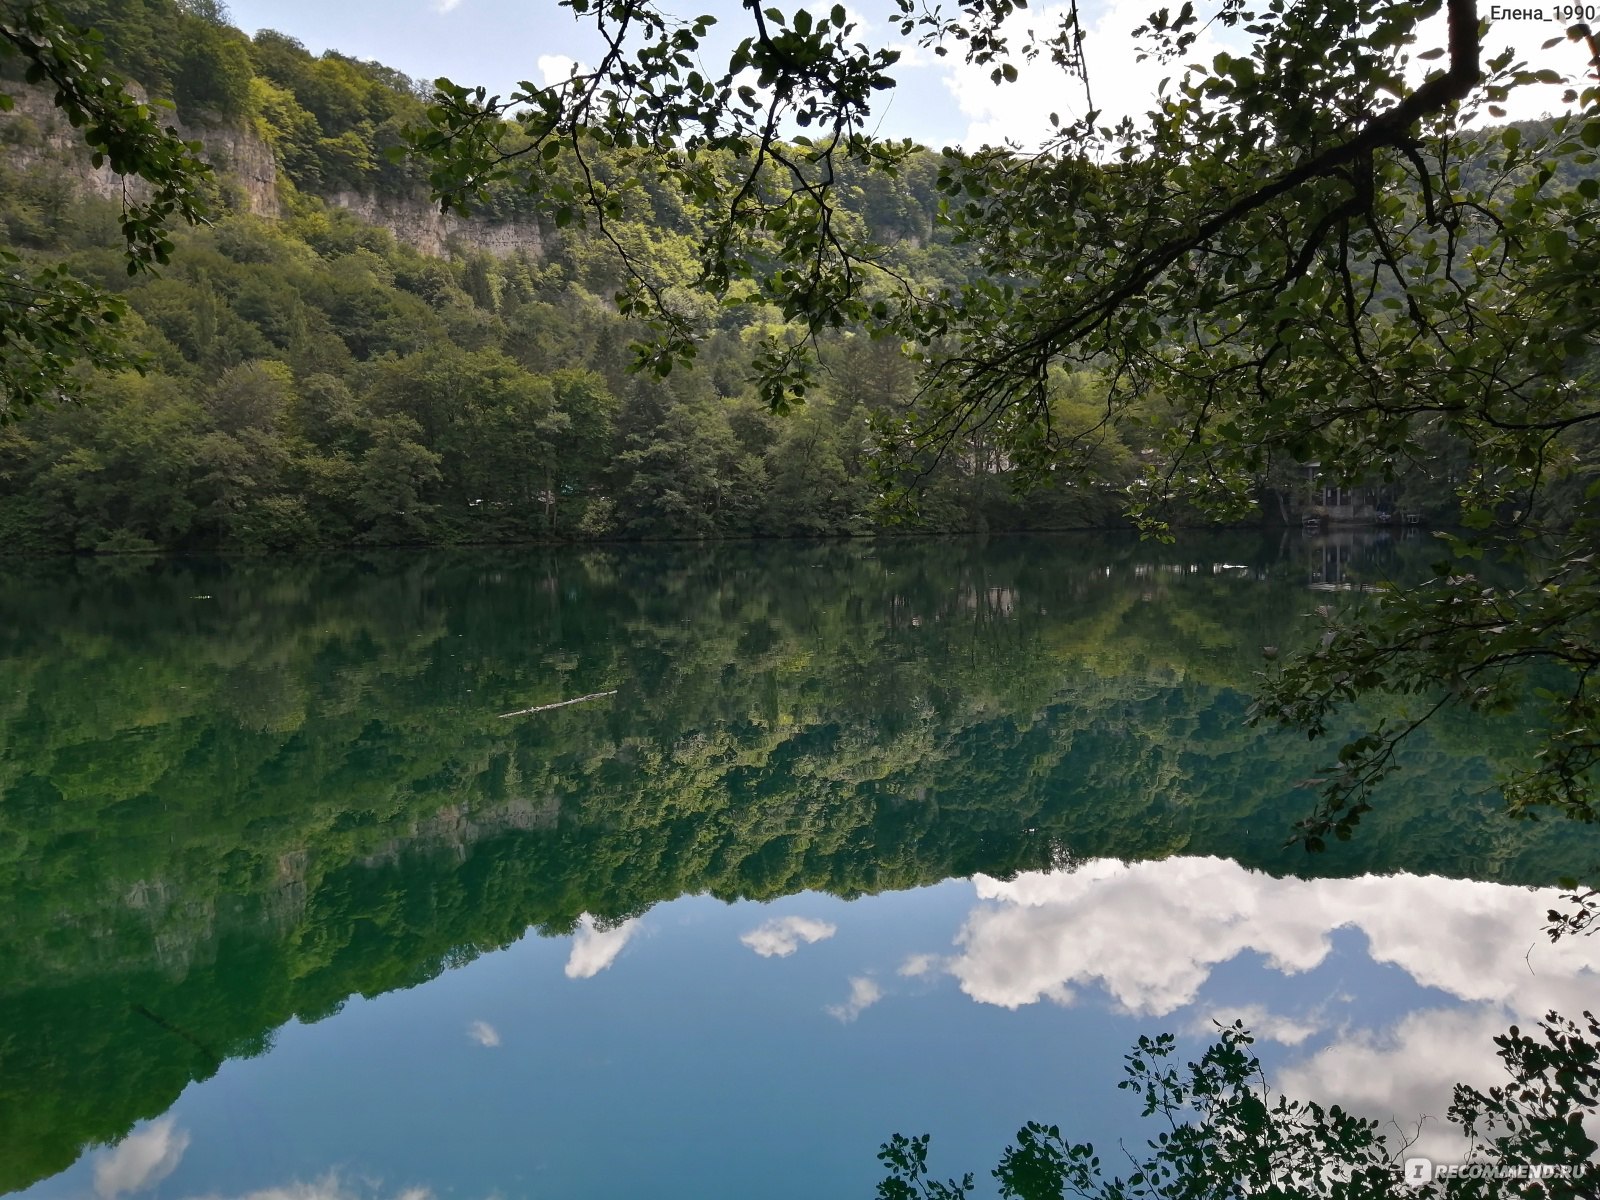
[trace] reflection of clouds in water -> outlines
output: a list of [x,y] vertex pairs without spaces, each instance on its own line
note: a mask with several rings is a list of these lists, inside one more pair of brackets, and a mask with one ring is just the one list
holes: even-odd
[[[297,1181],[244,1194],[233,1200],[387,1200],[388,1195],[377,1182],[352,1183],[341,1178],[337,1171],[330,1171],[322,1177],[312,1182]],[[429,1188],[411,1187],[392,1194],[392,1200],[433,1200],[433,1194]],[[214,1193],[206,1197],[195,1197],[190,1200],[225,1200],[219,1195]]]
[[168,1116],[152,1122],[144,1128],[129,1135],[111,1149],[96,1157],[94,1169],[94,1187],[97,1196],[105,1200],[127,1193],[134,1193],[152,1188],[166,1178],[178,1165],[190,1142],[190,1133],[175,1127],[172,1117]]
[[639,918],[631,918],[612,928],[600,930],[590,915],[582,914],[565,969],[567,978],[580,979],[590,978],[604,970],[612,964],[641,923]]
[[[1125,1012],[1158,1018],[1192,1005],[1215,967],[1249,950],[1286,975],[1308,971],[1325,960],[1333,930],[1349,926],[1364,933],[1372,961],[1399,967],[1419,985],[1448,993],[1460,1005],[1412,1012],[1385,1032],[1339,1029],[1330,1043],[1276,1074],[1275,1082],[1293,1094],[1411,1121],[1424,1112],[1443,1117],[1454,1082],[1488,1085],[1503,1077],[1492,1039],[1511,1023],[1534,1024],[1549,1009],[1574,1014],[1593,1006],[1597,946],[1573,938],[1550,944],[1541,929],[1559,892],[1412,875],[1315,880],[1273,879],[1224,860],[1191,858],[1128,865],[1096,861],[1073,873],[1027,874],[1008,882],[976,877],[979,903],[956,938],[958,953],[943,965],[973,999],[1012,1008],[1046,999],[1068,1004],[1076,987],[1099,983]],[[1186,1025],[1191,1033],[1210,1034],[1210,1020],[1242,1020],[1265,1038],[1296,1046],[1326,1029],[1320,1013],[1280,1016],[1259,1005],[1215,1007],[1200,1003]],[[1448,1157],[1460,1140],[1440,1121],[1426,1127],[1419,1152]]]
[[500,1033],[492,1025],[485,1021],[475,1021],[469,1026],[468,1036],[483,1047],[490,1048],[498,1047],[501,1043]]
[[1127,866],[1109,859],[1090,863],[1073,873],[1025,874],[1007,883],[980,876],[974,879],[982,904],[969,917],[956,942],[962,951],[947,965],[965,992],[979,1001],[1014,1008],[1046,998],[1065,1004],[1073,997],[1073,985],[1101,982],[1124,1010],[1137,1014],[1163,1015],[1191,1002],[1215,965],[1251,948],[1267,955],[1278,969],[1294,973],[1315,967],[1328,951],[1327,933],[1337,922],[1263,894],[1264,877],[1252,876],[1234,863],[1211,859],[1178,859]]
[[1348,925],[1365,933],[1373,961],[1397,965],[1422,985],[1446,991],[1463,1000],[1493,1003],[1524,1012],[1581,1002],[1595,949],[1571,938],[1550,946],[1541,936],[1544,915],[1557,893],[1471,881],[1405,876],[1313,880],[1273,879],[1224,860],[1193,858],[1130,865],[1098,860],[1073,873],[1026,874],[1006,883],[980,876],[974,880],[981,900],[956,939],[960,951],[947,965],[966,993],[981,1001],[1013,1008],[1045,998],[1066,1000],[1075,986],[1099,982],[1128,1013],[1161,1016],[1193,1002],[1214,967],[1248,950],[1262,955],[1279,971],[1290,974],[1313,969],[1326,957],[1332,931]]
[[1533,1014],[1510,1013],[1497,1006],[1484,1004],[1452,1009],[1428,1009],[1409,1013],[1385,1034],[1358,1031],[1302,1060],[1275,1071],[1273,1083],[1286,1093],[1341,1105],[1353,1111],[1393,1117],[1406,1135],[1419,1137],[1413,1152],[1443,1161],[1458,1161],[1464,1156],[1461,1130],[1444,1120],[1455,1083],[1466,1082],[1483,1088],[1508,1079],[1492,1039],[1505,1034],[1508,1025],[1517,1021],[1533,1024]]
[[874,980],[866,977],[852,977],[850,981],[851,989],[849,999],[842,1004],[826,1006],[827,1013],[843,1023],[853,1022],[864,1010],[879,1001],[883,995],[882,990]]
[[1218,1034],[1218,1026],[1230,1026],[1236,1022],[1242,1023],[1258,1040],[1267,1040],[1286,1045],[1299,1045],[1313,1035],[1323,1031],[1324,1025],[1314,1014],[1297,1018],[1273,1013],[1259,1004],[1227,1007],[1208,1007],[1188,1026],[1188,1033],[1209,1038]]
[[831,937],[837,932],[837,927],[831,923],[801,916],[789,916],[770,920],[741,936],[740,941],[763,957],[786,957],[794,953],[801,942],[812,944]]

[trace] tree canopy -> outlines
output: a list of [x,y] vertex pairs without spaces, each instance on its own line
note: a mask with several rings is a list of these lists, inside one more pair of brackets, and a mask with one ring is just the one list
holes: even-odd
[[[1600,88],[1569,85],[1548,133],[1474,130],[1516,93],[1563,79],[1496,49],[1474,0],[1187,3],[1153,13],[1140,32],[1146,53],[1173,68],[1147,113],[1112,123],[1091,110],[1034,151],[1013,146],[945,149],[939,182],[945,226],[978,255],[972,279],[931,293],[908,285],[882,250],[840,217],[841,180],[851,171],[895,175],[915,148],[870,134],[873,97],[894,86],[896,51],[856,40],[848,11],[747,7],[727,60],[705,65],[711,17],[677,20],[646,0],[566,0],[600,32],[606,53],[562,82],[497,98],[444,81],[412,147],[432,162],[432,184],[445,204],[465,208],[489,185],[517,180],[558,224],[586,218],[604,234],[645,181],[670,181],[717,215],[694,280],[725,304],[764,303],[785,316],[757,364],[763,397],[780,409],[806,397],[823,332],[846,321],[916,348],[920,387],[882,431],[885,478],[912,491],[929,461],[981,430],[1027,481],[1091,472],[1104,439],[1135,424],[1142,473],[1127,497],[1133,517],[1159,532],[1176,502],[1225,518],[1248,512],[1275,471],[1306,469],[1345,487],[1422,471],[1456,492],[1463,531],[1447,538],[1432,582],[1370,595],[1356,613],[1328,608],[1322,644],[1274,673],[1257,714],[1321,734],[1334,707],[1373,689],[1414,696],[1414,712],[1346,745],[1304,839],[1349,835],[1402,738],[1440,704],[1499,711],[1538,682],[1551,732],[1546,752],[1505,782],[1513,808],[1549,805],[1591,820],[1598,706],[1589,681],[1600,660],[1600,581],[1589,553],[1600,496],[1594,473],[1595,272],[1600,266],[1600,181],[1582,177],[1600,142]],[[1002,87],[1025,59],[1046,58],[1087,88],[1095,70],[1073,5],[1058,29],[1016,37],[1010,0],[965,0],[947,9],[894,0],[887,24],[901,36],[989,68]],[[703,329],[649,265],[637,262],[622,303],[653,322],[639,362],[663,374],[692,359]],[[1055,399],[1062,370],[1087,368],[1104,381],[1097,404],[1064,420]],[[1202,64],[1184,62],[1207,23],[1240,48]],[[1482,556],[1515,559],[1527,582],[1495,586],[1478,569]],[[1167,420],[1142,425],[1152,396],[1168,407]],[[1418,41],[1440,17],[1439,45]]]
[[[175,221],[200,222],[205,212],[202,194],[211,169],[199,158],[199,144],[185,141],[109,67],[99,38],[64,20],[50,5],[6,2],[0,8],[0,82],[19,73],[26,84],[44,86],[93,154],[93,165],[145,183],[142,197],[124,199],[121,226],[129,275],[168,261],[172,248],[167,229]],[[25,271],[17,254],[0,248],[0,424],[36,401],[55,399],[71,386],[71,367],[80,362],[115,357],[120,352],[112,330],[128,311],[120,299],[54,265]],[[0,90],[0,112],[12,109],[13,96]]]

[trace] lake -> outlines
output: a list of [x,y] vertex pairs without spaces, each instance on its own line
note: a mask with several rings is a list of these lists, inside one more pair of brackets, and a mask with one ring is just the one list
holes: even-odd
[[1498,1078],[1492,1038],[1509,1024],[1592,1006],[1600,946],[1542,934],[1561,876],[1593,874],[1600,857],[1596,830],[1555,821],[1512,822],[1498,812],[1493,765],[1526,752],[1516,719],[1497,729],[1448,715],[1425,730],[1353,840],[1314,856],[1286,843],[1336,746],[1244,721],[1264,650],[1308,637],[1307,611],[1424,568],[1427,534],[1303,534],[1188,537],[1173,547],[1102,537],[370,553],[312,562],[256,560],[8,560],[0,608],[0,1189],[30,1197],[273,1198],[871,1196],[889,1135],[930,1133],[939,1174],[986,1173],[1022,1122],[1041,1118],[1112,1152],[1154,1133],[1116,1082],[1137,1036],[1167,1030],[1198,1051],[1218,1021],[1245,1020],[1275,1086],[1399,1121],[1447,1159],[1449,1084]]

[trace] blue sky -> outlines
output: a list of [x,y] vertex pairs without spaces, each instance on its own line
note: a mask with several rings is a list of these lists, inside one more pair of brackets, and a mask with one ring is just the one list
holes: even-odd
[[[233,22],[250,33],[269,27],[297,38],[315,53],[330,49],[382,62],[426,81],[444,75],[462,84],[481,84],[503,94],[524,78],[542,83],[565,62],[594,58],[597,39],[552,0],[343,0],[335,5],[317,0],[238,0],[230,5]],[[902,69],[898,88],[884,98],[881,132],[941,144],[964,135],[969,123],[945,81],[945,72],[931,65],[915,65],[932,56],[916,52]],[[723,0],[706,0],[693,6],[694,13],[713,12],[730,32],[738,27],[738,6]],[[885,30],[860,17],[860,36],[874,41]]]
[[[594,59],[595,37],[553,0],[239,0],[233,0],[232,19],[248,32],[269,27],[297,38],[315,52],[331,49],[382,62],[423,80],[443,76],[503,93],[524,78],[543,83],[564,72],[571,59]],[[896,90],[885,94],[879,131],[888,136],[909,136],[932,145],[997,143],[1009,139],[1031,145],[1048,132],[1048,114],[1082,115],[1084,94],[1048,64],[1024,69],[1018,84],[996,88],[986,70],[938,59],[919,47],[904,45]],[[1166,69],[1135,61],[1131,32],[1160,0],[1090,0],[1080,7],[1088,34],[1095,104],[1109,115],[1145,112]],[[1543,51],[1540,43],[1562,31],[1553,20],[1502,21],[1491,30],[1489,49],[1511,43],[1531,64],[1568,73],[1582,71],[1584,54],[1569,44]],[[846,5],[858,23],[858,36],[872,44],[896,44],[900,39],[885,23],[886,6],[855,0]],[[1066,10],[1065,4],[1042,3],[1015,17],[1018,32],[1052,30]],[[731,0],[694,0],[683,12],[718,14],[730,35],[742,26],[739,6]],[[1559,89],[1542,89],[1512,106],[1512,116],[1536,116],[1558,104]],[[1195,46],[1193,60],[1208,62],[1219,49],[1239,50],[1207,35]],[[1437,38],[1425,35],[1422,41],[1443,45],[1442,28]]]

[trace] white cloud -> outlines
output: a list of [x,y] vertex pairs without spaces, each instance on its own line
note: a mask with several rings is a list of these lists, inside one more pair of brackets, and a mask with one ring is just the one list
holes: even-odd
[[1226,1027],[1240,1021],[1258,1040],[1269,1040],[1285,1045],[1298,1045],[1323,1030],[1323,1023],[1314,1017],[1299,1018],[1270,1012],[1260,1004],[1226,1007],[1203,1007],[1189,1026],[1189,1032],[1198,1036],[1213,1037],[1218,1031],[1218,1025]]
[[850,4],[843,4],[847,23],[854,26],[851,37],[856,38],[863,38],[876,28],[873,22],[866,17],[854,6]]
[[178,1165],[190,1142],[189,1133],[176,1127],[171,1117],[167,1115],[126,1137],[113,1148],[97,1156],[94,1168],[94,1189],[100,1200],[109,1200],[120,1195],[148,1190],[164,1180]]
[[[1509,47],[1534,70],[1551,69],[1568,78],[1585,75],[1589,54],[1583,44],[1564,41],[1548,50],[1542,49],[1545,41],[1565,34],[1566,22],[1503,19],[1490,22],[1482,44],[1485,60]],[[1502,105],[1507,111],[1507,119],[1531,119],[1566,110],[1560,98],[1567,84],[1533,84],[1516,89]],[[1420,27],[1408,74],[1413,83],[1420,83],[1430,69],[1442,69],[1448,62],[1444,59],[1428,62],[1417,60],[1414,54],[1433,48],[1445,48],[1448,43],[1446,14],[1442,10]],[[1502,119],[1486,112],[1477,119],[1479,124],[1498,124]]]
[[864,1010],[876,1003],[882,998],[883,992],[875,981],[866,977],[851,977],[850,982],[851,987],[849,999],[842,1004],[826,1006],[827,1013],[843,1023],[853,1022]]
[[498,1047],[501,1043],[501,1037],[497,1030],[487,1022],[481,1020],[472,1022],[468,1030],[468,1036],[480,1045],[487,1048]]
[[[1015,82],[997,86],[992,81],[993,64],[978,66],[954,62],[947,72],[947,86],[969,124],[961,143],[969,148],[1012,141],[1034,148],[1052,133],[1047,114],[1058,113],[1063,123],[1086,115],[1090,107],[1081,80],[1069,77],[1045,55],[1033,62],[1014,61],[1019,76]],[[1085,55],[1088,60],[1090,91],[1102,124],[1113,124],[1125,115],[1140,116],[1153,107],[1160,79],[1176,75],[1182,66],[1149,61],[1135,62],[1138,46],[1131,32],[1146,22],[1151,10],[1150,0],[1112,0],[1091,16],[1082,9]],[[1040,38],[1052,37],[1072,10],[1070,5],[1048,5],[1019,11],[1003,27],[1017,47],[1032,29]],[[1221,45],[1208,33],[1203,33],[1186,57],[1186,61],[1210,61]]]
[[568,56],[559,54],[544,54],[537,57],[536,65],[541,85],[548,87],[566,82],[576,69],[580,71],[585,69],[578,61]]
[[836,925],[823,921],[797,915],[770,920],[741,936],[740,941],[763,957],[786,957],[794,953],[801,942],[812,944],[831,937],[838,931]]
[[435,0],[435,8],[438,13],[445,14],[450,13],[460,6],[462,0]]
[[895,65],[897,69],[919,69],[943,65],[947,61],[938,57],[931,50],[913,42],[896,41],[886,44],[885,49],[896,51],[899,57]]
[[[1111,0],[1095,8],[1080,8],[1093,104],[1102,114],[1099,124],[1114,124],[1123,116],[1141,117],[1153,107],[1160,81],[1169,76],[1176,82],[1187,62],[1209,63],[1220,50],[1247,53],[1247,37],[1238,31],[1202,32],[1181,62],[1135,61],[1140,46],[1131,32],[1146,22],[1153,7],[1149,0]],[[1089,106],[1081,81],[1070,78],[1045,55],[1032,63],[1016,61],[1018,80],[997,87],[990,78],[994,66],[968,66],[952,51],[946,66],[945,84],[969,123],[960,143],[969,148],[1012,141],[1033,149],[1052,133],[1047,114],[1056,111],[1064,122],[1085,115]],[[1567,77],[1583,75],[1588,55],[1582,45],[1564,42],[1546,51],[1542,43],[1564,32],[1564,26],[1553,21],[1501,20],[1491,24],[1483,45],[1487,55],[1509,46],[1534,69],[1550,68]],[[1517,89],[1505,106],[1511,119],[1531,118],[1564,110],[1560,97],[1565,85],[1539,84]],[[1003,27],[1017,46],[1031,29],[1042,38],[1053,35],[1071,6],[1059,4],[1019,11]],[[1424,62],[1414,57],[1418,52],[1447,45],[1446,17],[1442,11],[1419,27],[1409,71],[1413,83],[1420,83],[1430,68],[1442,68],[1442,61]],[[925,65],[929,57],[919,46],[900,60],[905,67]],[[1486,115],[1479,122],[1500,120]]]
[[940,956],[929,954],[914,954],[907,957],[898,969],[897,974],[906,977],[922,977],[936,970],[942,966],[944,961]]
[[579,979],[590,978],[608,968],[621,952],[628,941],[640,926],[640,918],[631,918],[612,928],[600,930],[590,915],[582,914],[564,971],[568,978]]

